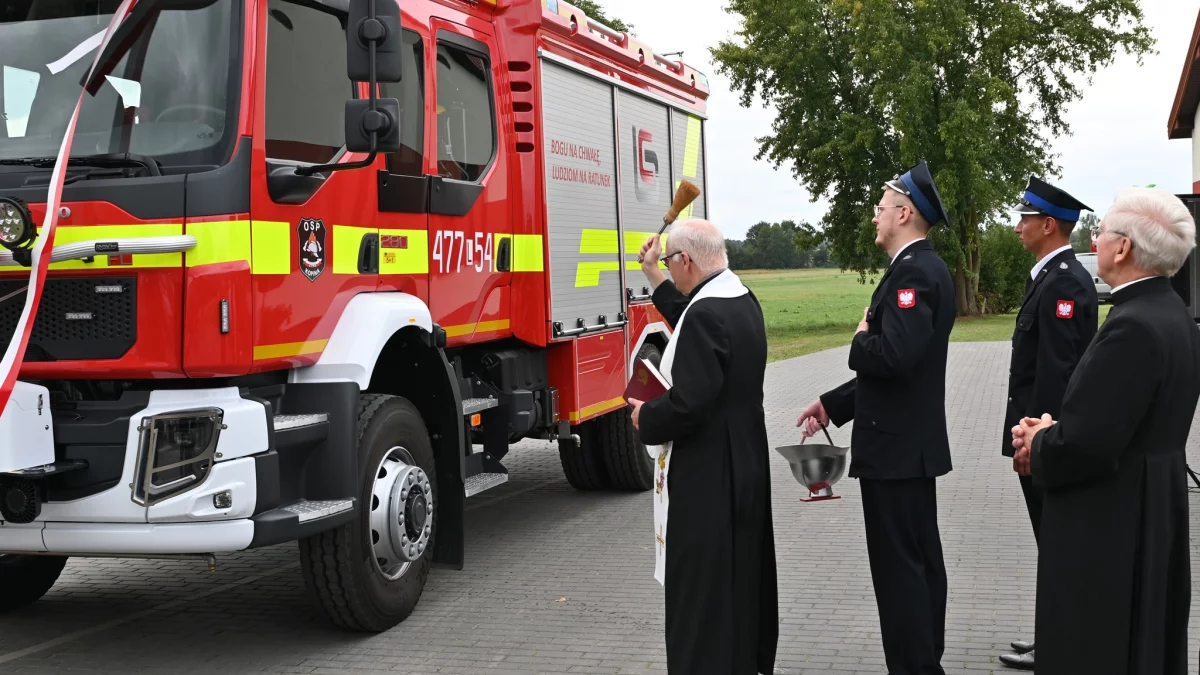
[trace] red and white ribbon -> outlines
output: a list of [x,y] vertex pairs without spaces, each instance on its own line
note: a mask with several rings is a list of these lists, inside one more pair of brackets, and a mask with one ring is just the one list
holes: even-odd
[[[0,364],[0,412],[5,410],[14,387],[33,326],[53,248],[53,243],[65,173],[76,124],[86,92],[83,88],[67,127],[52,173],[42,228],[33,248],[31,272],[24,308]],[[128,13],[135,0],[124,0],[114,14],[96,51],[89,73],[95,68],[99,57],[104,51],[116,28]]]

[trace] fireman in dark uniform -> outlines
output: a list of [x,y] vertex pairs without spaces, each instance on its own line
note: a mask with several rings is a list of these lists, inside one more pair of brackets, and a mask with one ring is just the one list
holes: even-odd
[[893,675],[941,675],[947,595],[947,580],[937,519],[936,478],[950,473],[952,466],[945,411],[945,391],[948,342],[956,314],[954,282],[947,266],[925,238],[932,227],[949,220],[928,167],[923,162],[885,185],[876,213],[877,244],[892,259],[852,340],[847,363],[857,376],[823,395],[802,412],[797,423],[806,438],[831,421],[839,427],[854,419],[850,476],[859,479],[869,562],[879,614],[887,672]]
[[[1004,456],[1014,457],[1011,429],[1025,417],[1039,418],[1046,413],[1058,420],[1067,383],[1098,328],[1098,299],[1093,278],[1077,259],[1070,245],[1071,233],[1083,210],[1093,210],[1067,193],[1031,175],[1024,195],[1015,210],[1021,216],[1016,228],[1024,247],[1038,258],[1026,282],[1026,290],[1013,335],[1006,415],[1002,429],[1001,447]],[[1018,475],[1036,541],[1040,535],[1042,497],[1034,487],[1030,475]],[[1000,661],[1011,667],[1034,670],[1034,642],[1014,641],[1011,646],[1018,653],[1000,655]]]

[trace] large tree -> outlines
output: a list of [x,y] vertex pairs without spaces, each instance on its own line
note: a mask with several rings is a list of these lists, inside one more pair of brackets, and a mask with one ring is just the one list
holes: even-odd
[[1030,174],[1057,175],[1050,147],[1052,138],[1070,131],[1063,114],[1066,104],[1080,98],[1080,81],[1111,62],[1119,49],[1140,57],[1153,46],[1137,0],[1080,0],[1068,4],[1057,0],[729,0],[728,10],[742,18],[736,41],[723,41],[712,52],[719,72],[728,76],[746,108],[759,96],[778,111],[771,134],[759,139],[757,159],[768,158],[776,167],[792,161],[794,175],[817,197],[825,195],[832,204],[821,225],[834,257],[847,269],[875,273],[887,259],[874,245],[871,205],[877,203],[883,182],[923,159],[929,163],[950,217],[949,227],[937,228],[930,238],[954,272],[959,313],[978,313],[981,226],[1015,201]]

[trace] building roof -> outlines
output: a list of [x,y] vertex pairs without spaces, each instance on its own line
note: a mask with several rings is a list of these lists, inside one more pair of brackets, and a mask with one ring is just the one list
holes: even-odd
[[1168,123],[1168,139],[1192,138],[1197,108],[1200,104],[1200,13],[1198,13],[1195,26]]

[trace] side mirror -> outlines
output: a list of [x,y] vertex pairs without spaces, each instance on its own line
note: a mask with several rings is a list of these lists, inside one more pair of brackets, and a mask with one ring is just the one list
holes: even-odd
[[402,52],[401,15],[398,0],[350,0],[347,27],[347,63],[348,77],[353,81],[370,83],[372,87],[379,82],[400,82],[402,71],[401,56]]
[[[345,109],[345,141],[347,150],[351,152],[392,153],[400,150],[400,102],[396,99],[376,99],[372,108],[372,101],[366,99],[348,100]],[[374,136],[375,143],[371,144]]]
[[296,167],[295,173],[310,176],[322,171],[334,171],[363,168],[371,165],[379,153],[396,152],[400,148],[399,123],[400,106],[397,99],[378,99],[376,90],[379,82],[400,82],[402,69],[401,57],[402,51],[401,16],[397,0],[350,0],[346,32],[348,78],[355,82],[367,82],[370,95],[366,100],[354,99],[347,101],[344,118],[346,147],[348,151],[370,153],[367,158],[359,162]]

